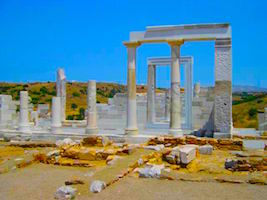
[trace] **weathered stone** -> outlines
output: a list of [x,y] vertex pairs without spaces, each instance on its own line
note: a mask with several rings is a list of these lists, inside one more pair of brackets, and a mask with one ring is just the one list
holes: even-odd
[[160,151],[164,149],[164,145],[162,144],[158,145],[155,145],[154,146],[152,145],[146,146],[143,148],[157,151]]
[[169,150],[169,153],[164,153],[163,156],[163,160],[164,160],[171,164],[179,164],[180,162],[179,148],[177,147],[173,148],[170,152]]
[[94,193],[98,193],[102,191],[102,190],[106,188],[106,183],[102,181],[98,180],[92,182],[90,187],[90,191]]
[[188,164],[193,160],[196,158],[196,148],[192,146],[188,146],[186,145],[180,148],[179,149],[180,162],[183,164]]
[[124,148],[117,151],[117,155],[129,155],[133,153],[135,149],[135,147],[124,147]]
[[82,143],[83,146],[93,146],[104,147],[111,144],[111,142],[107,137],[103,136],[92,136],[94,135],[87,137],[83,139],[81,143]]
[[64,145],[70,145],[71,146],[76,144],[76,142],[69,138],[64,138],[66,139],[56,141],[56,146],[60,147]]
[[58,156],[60,155],[60,150],[54,150],[49,152],[45,155],[48,157],[48,158]]
[[213,150],[213,146],[212,146],[208,144],[209,145],[204,145],[199,147],[198,150],[200,154],[211,155]]
[[113,165],[119,158],[120,160],[120,157],[115,155],[111,155],[107,157],[106,162],[107,165]]
[[74,199],[76,194],[77,189],[73,188],[69,186],[64,186],[60,187],[56,192],[55,195],[55,199],[62,200],[67,200]]
[[237,167],[238,161],[237,160],[227,159],[226,158],[225,165],[225,169],[235,170]]
[[144,178],[160,178],[161,171],[163,168],[162,166],[158,165],[154,165],[152,166],[148,166],[144,168],[139,169],[139,177]]

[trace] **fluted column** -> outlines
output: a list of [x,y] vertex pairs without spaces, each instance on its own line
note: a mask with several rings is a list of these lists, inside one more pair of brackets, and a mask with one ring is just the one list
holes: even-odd
[[51,128],[51,132],[55,134],[60,133],[62,132],[61,127],[62,127],[61,118],[61,97],[53,97],[52,100],[52,111]]
[[181,128],[181,112],[180,91],[180,47],[183,43],[183,41],[181,40],[174,40],[168,42],[171,47],[171,57],[172,61],[171,66],[171,96],[170,117],[170,128],[169,132],[174,135],[182,135]]
[[90,80],[89,82],[88,80],[87,95],[87,121],[86,134],[97,134],[98,132],[97,121],[97,117],[96,100],[96,81],[92,80]]
[[30,132],[29,118],[28,103],[29,98],[28,97],[28,92],[26,91],[20,91],[20,107],[19,124],[19,128],[18,130],[24,133],[26,133]]
[[155,102],[156,78],[156,66],[154,65],[149,65],[148,68],[148,72],[147,89],[147,124],[151,124],[155,123],[156,114],[155,109]]
[[125,132],[125,134],[138,134],[137,119],[137,115],[136,96],[136,48],[141,44],[138,42],[125,42],[124,44],[127,48],[127,53],[128,57],[127,64],[127,71],[128,69],[127,76],[127,122]]

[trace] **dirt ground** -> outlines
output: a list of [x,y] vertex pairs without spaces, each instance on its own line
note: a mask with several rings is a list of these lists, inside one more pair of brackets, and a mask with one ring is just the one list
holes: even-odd
[[91,181],[99,174],[104,174],[105,168],[95,169],[56,166],[41,164],[34,164],[28,167],[0,175],[0,200],[19,200],[23,199],[32,200],[45,200],[54,199],[54,194],[57,188],[63,185],[65,181],[75,178],[78,178],[85,181],[84,185],[72,186],[78,189],[78,195],[76,196],[76,200],[96,199],[107,199],[111,200],[120,199],[177,199],[206,199],[263,199],[267,199],[267,186],[244,184],[218,183],[216,182],[189,182],[173,180],[145,179],[128,176],[110,186],[100,193],[98,194],[93,194],[89,192],[89,186]]
[[[81,180],[85,183],[81,185],[73,185],[72,187],[77,189],[76,200],[99,199],[106,199],[110,200],[121,199],[131,199],[135,200],[142,199],[150,200],[161,199],[179,199],[196,199],[200,200],[215,199],[267,199],[267,185],[255,185],[247,183],[254,172],[232,172],[224,168],[225,158],[235,158],[229,151],[214,150],[212,155],[200,155],[185,168],[173,169],[169,166],[169,171],[162,171],[162,175],[174,180],[159,179],[155,178],[139,178],[137,173],[133,172],[127,173],[128,169],[143,156],[154,155],[155,151],[142,148],[138,148],[128,155],[120,156],[118,160],[111,165],[107,165],[105,160],[97,161],[91,161],[92,167],[63,166],[50,164],[45,164],[38,162],[33,162],[20,168],[18,164],[27,161],[31,161],[35,152],[47,152],[53,150],[53,148],[34,148],[30,149],[18,147],[10,147],[0,143],[0,200],[53,200],[56,190],[65,184],[65,181],[76,180]],[[112,183],[105,189],[97,194],[91,193],[89,187],[94,180],[101,180],[107,183]],[[167,162],[161,160],[161,157],[152,156],[147,164],[154,164],[158,165],[163,164],[167,166]],[[237,180],[241,183],[219,183],[217,178],[225,180]],[[260,178],[267,179],[267,173],[259,172]],[[118,176],[123,177],[118,180]]]

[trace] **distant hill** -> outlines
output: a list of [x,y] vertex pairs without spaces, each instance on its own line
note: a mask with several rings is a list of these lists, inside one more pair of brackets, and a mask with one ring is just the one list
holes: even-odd
[[[257,128],[258,121],[257,116],[257,110],[263,110],[267,105],[267,89],[250,86],[233,86],[233,119],[234,127],[246,127]],[[53,96],[56,96],[56,91],[55,82],[47,82],[25,83],[0,83],[0,94],[5,94],[12,95],[13,100],[19,100],[19,91],[23,90],[27,90],[31,99],[31,103],[33,103],[35,107],[41,103],[46,103],[51,104],[51,100]],[[86,109],[87,103],[86,104],[87,83],[83,82],[67,82],[67,95],[66,116],[70,119],[81,119],[82,115],[80,114]],[[125,85],[118,84],[114,83],[105,83],[97,82],[97,103],[108,103],[108,98],[112,98],[116,93],[125,93],[127,89]],[[147,91],[147,87],[144,85],[137,85],[137,93],[144,93]],[[162,92],[166,89],[161,88],[157,88],[157,92]],[[183,87],[180,92],[184,92]]]
[[267,92],[267,88],[262,88],[254,86],[250,86],[242,85],[244,86],[240,85],[234,85],[232,89],[233,93],[249,92]]

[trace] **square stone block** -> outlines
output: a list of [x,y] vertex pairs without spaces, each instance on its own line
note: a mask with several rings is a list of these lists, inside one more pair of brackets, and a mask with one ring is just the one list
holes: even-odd
[[180,148],[179,147],[180,162],[183,164],[187,164],[189,163],[196,158],[196,147],[191,145],[186,145],[184,146]]
[[213,150],[213,146],[208,144],[209,145],[204,145],[199,147],[199,149],[198,149],[200,154],[209,155],[211,155]]

